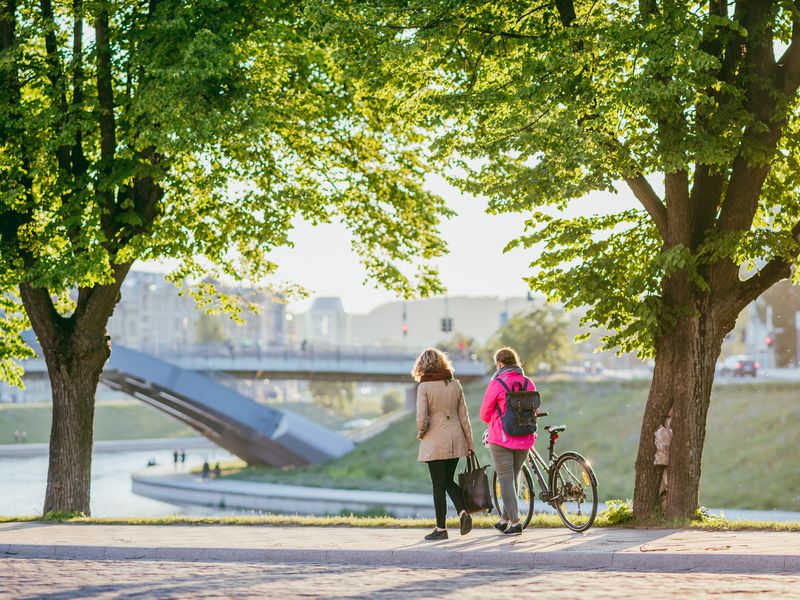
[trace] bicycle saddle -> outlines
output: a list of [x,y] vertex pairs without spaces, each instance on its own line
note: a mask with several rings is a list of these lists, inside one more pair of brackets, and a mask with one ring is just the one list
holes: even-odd
[[545,430],[551,433],[555,433],[562,432],[566,429],[566,425],[561,424],[563,425],[551,426],[545,426]]

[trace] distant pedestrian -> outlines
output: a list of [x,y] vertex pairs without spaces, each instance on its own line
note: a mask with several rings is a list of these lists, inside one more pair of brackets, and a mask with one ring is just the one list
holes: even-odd
[[21,438],[20,440],[22,444],[26,443],[27,435],[27,431],[23,430],[21,433]]
[[14,442],[15,444],[19,444],[20,443],[21,435],[19,430],[15,430],[14,433]]
[[213,472],[214,479],[219,479],[221,475],[221,468],[219,462],[217,462],[214,467]]
[[430,346],[422,352],[416,360],[411,374],[418,383],[416,409],[416,421],[420,443],[418,461],[427,463],[431,477],[433,498],[436,517],[436,528],[429,534],[425,536],[425,540],[436,540],[447,539],[446,518],[447,509],[446,494],[450,497],[460,517],[460,532],[463,536],[472,529],[472,518],[464,509],[462,490],[453,479],[459,458],[474,453],[473,435],[463,391],[459,381],[454,378],[452,365],[444,353]]
[[177,467],[179,459],[179,454],[177,449],[176,449],[174,450],[173,451],[173,460],[174,468],[177,469]]
[[186,453],[185,449],[181,449],[180,456],[180,461],[182,465],[185,464],[186,460]]
[[207,460],[205,460],[205,461],[202,468],[202,479],[205,481],[209,480],[211,469],[210,471],[210,466]]

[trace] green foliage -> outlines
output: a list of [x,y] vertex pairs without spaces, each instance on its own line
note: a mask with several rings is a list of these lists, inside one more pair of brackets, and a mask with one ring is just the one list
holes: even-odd
[[381,400],[381,409],[384,414],[389,413],[402,408],[403,402],[400,392],[393,389],[384,394]]
[[632,502],[629,500],[610,499],[605,502],[607,508],[598,515],[598,520],[602,521],[605,525],[610,526],[623,525],[632,522],[634,518],[633,511]]
[[[622,1],[574,2],[574,19],[561,14],[559,3],[489,2],[436,0],[398,0],[390,2],[314,0],[311,5],[320,30],[337,40],[337,55],[376,95],[386,98],[395,110],[427,127],[439,167],[460,189],[489,199],[489,211],[529,213],[526,234],[509,245],[528,248],[537,256],[527,283],[568,308],[588,306],[584,323],[612,331],[604,346],[652,357],[656,338],[695,307],[690,300],[664,300],[663,282],[675,275],[686,276],[699,294],[710,291],[711,274],[720,262],[752,267],[773,260],[796,265],[800,249],[800,115],[797,6],[778,1],[752,9],[742,1],[731,5]],[[591,192],[614,192],[625,183],[649,190],[650,207],[585,218],[569,214],[593,212]],[[718,292],[729,299],[739,275],[733,267]],[[668,174],[674,178],[660,199],[652,180]],[[794,42],[791,52],[775,65],[778,52]],[[664,210],[661,225],[651,214]],[[766,58],[750,60],[765,47]],[[758,169],[768,166],[764,181]],[[743,18],[758,24],[748,29]]]
[[315,380],[308,383],[309,391],[315,403],[323,407],[328,408],[340,414],[347,415],[352,414],[355,398],[356,391],[354,382],[318,381]]
[[201,314],[198,319],[196,325],[196,340],[198,343],[217,342],[223,342],[228,340],[219,316],[207,314]]
[[16,337],[28,325],[14,291],[21,284],[46,289],[51,297],[82,287],[76,310],[63,315],[83,314],[92,289],[119,282],[133,261],[167,259],[177,265],[169,279],[187,288],[202,308],[214,307],[235,314],[247,304],[214,288],[208,281],[233,280],[281,286],[271,278],[277,268],[270,258],[273,249],[292,245],[291,230],[299,218],[315,223],[340,221],[354,234],[355,246],[371,279],[402,296],[442,291],[432,260],[446,251],[437,229],[441,218],[450,214],[443,200],[422,189],[427,158],[422,136],[384,101],[347,76],[335,61],[327,40],[312,34],[302,3],[255,0],[123,2],[104,0],[88,2],[54,1],[52,14],[45,12],[50,4],[25,0],[0,8],[4,33],[0,45],[0,349],[0,377],[19,384],[19,371],[12,360],[28,354]]
[[52,511],[44,514],[44,521],[55,521],[59,522],[66,521],[70,521],[76,519],[86,518],[86,515],[82,512],[77,511],[71,512],[66,512]]
[[513,315],[489,341],[483,352],[489,369],[494,370],[493,354],[499,347],[508,346],[514,348],[519,354],[525,368],[531,372],[536,371],[538,363],[546,363],[553,369],[562,364],[569,358],[571,349],[566,330],[568,324],[561,311],[546,305],[542,305],[527,311]]

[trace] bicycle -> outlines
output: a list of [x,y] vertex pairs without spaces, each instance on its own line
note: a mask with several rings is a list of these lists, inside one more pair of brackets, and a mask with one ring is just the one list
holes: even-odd
[[[560,434],[566,429],[565,425],[544,427],[549,434],[548,463],[537,451],[535,446],[530,449],[517,481],[517,496],[521,524],[524,530],[529,524],[533,515],[535,492],[531,471],[535,475],[540,489],[539,498],[555,509],[565,526],[576,532],[583,532],[591,527],[595,519],[598,505],[597,490],[597,478],[589,462],[579,452],[567,451],[559,455],[555,454],[554,447]],[[497,512],[501,513],[499,500],[500,490],[496,471],[492,478],[492,499]],[[488,431],[483,433],[483,442],[486,447]],[[548,416],[548,412],[538,412],[538,417]]]

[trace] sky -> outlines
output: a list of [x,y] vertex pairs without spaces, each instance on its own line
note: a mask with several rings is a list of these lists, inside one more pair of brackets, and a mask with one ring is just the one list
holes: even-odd
[[[530,265],[536,258],[536,249],[516,249],[504,254],[503,249],[507,243],[524,232],[525,214],[486,214],[487,200],[464,194],[437,176],[430,176],[424,185],[427,189],[443,197],[456,215],[442,223],[440,230],[448,245],[449,253],[432,263],[437,266],[448,296],[476,296],[521,297],[529,292],[523,278],[531,273]],[[381,304],[399,300],[395,295],[366,280],[366,272],[352,248],[352,237],[343,225],[336,223],[313,226],[299,219],[290,235],[295,247],[274,250],[270,257],[279,267],[274,281],[297,284],[309,290],[308,298],[289,301],[287,310],[298,313],[307,311],[316,296],[340,296],[348,314],[364,314]],[[619,194],[596,192],[571,204],[567,216],[573,216],[612,212],[640,206],[625,184],[618,186]],[[136,266],[147,270],[169,271],[169,265],[148,263]]]
[[[516,249],[504,254],[503,249],[508,242],[523,233],[526,216],[517,214],[488,215],[485,211],[487,200],[463,194],[439,177],[430,177],[425,184],[427,188],[445,198],[449,207],[458,214],[442,224],[441,232],[449,247],[448,254],[435,261],[449,296],[486,296],[515,297],[524,296],[529,289],[522,279],[530,273],[529,264],[536,259],[534,250]],[[366,313],[380,304],[397,300],[392,293],[375,287],[374,283],[365,281],[366,274],[351,246],[352,237],[341,224],[331,224],[314,227],[299,222],[292,236],[296,247],[292,249],[282,249],[273,253],[273,258],[279,266],[278,277],[301,285],[312,291],[313,295],[304,300],[290,302],[288,309],[299,313],[307,310],[315,296],[340,296],[348,313]],[[623,210],[638,204],[626,187],[618,194],[596,193],[577,202],[569,212],[573,215]]]

